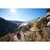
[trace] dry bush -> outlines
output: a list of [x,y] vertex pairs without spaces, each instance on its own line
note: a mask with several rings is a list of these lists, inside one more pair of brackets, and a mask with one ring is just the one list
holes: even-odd
[[26,34],[28,35],[25,35],[25,41],[35,41],[35,34],[33,32],[29,32],[29,33]]
[[50,41],[50,28],[48,27],[44,27],[43,30],[43,34],[45,41]]
[[10,34],[12,33],[8,33],[8,34],[2,37],[0,37],[0,41],[12,41],[12,37],[14,36],[14,33]]
[[50,28],[48,27],[43,27],[42,30],[42,32],[36,32],[36,37],[37,35],[36,40],[37,41],[50,41]]

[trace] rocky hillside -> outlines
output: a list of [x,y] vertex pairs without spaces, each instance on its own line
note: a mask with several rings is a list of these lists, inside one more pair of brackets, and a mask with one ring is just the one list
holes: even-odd
[[34,33],[35,31],[35,41],[50,41],[50,27],[47,27],[47,23],[46,20],[47,22],[47,17],[44,17],[42,18],[35,24],[34,25],[31,29],[33,30]]

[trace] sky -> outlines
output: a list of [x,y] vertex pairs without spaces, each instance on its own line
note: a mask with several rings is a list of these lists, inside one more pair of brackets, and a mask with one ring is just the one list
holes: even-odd
[[11,20],[22,21],[26,21],[36,18],[40,17],[44,17],[46,14],[46,8],[0,8],[0,17],[1,17],[7,20]]

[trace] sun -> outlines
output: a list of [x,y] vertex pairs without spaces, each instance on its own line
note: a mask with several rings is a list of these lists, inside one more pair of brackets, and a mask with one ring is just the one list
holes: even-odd
[[16,12],[15,8],[11,8],[10,11],[11,13],[15,13]]

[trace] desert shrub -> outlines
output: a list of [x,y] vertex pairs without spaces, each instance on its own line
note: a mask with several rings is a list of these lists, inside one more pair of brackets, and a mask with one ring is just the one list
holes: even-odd
[[37,28],[40,28],[41,27],[41,23],[38,22],[37,24]]
[[17,31],[21,31],[21,29],[19,28],[17,28]]
[[21,30],[21,31],[26,32],[27,30],[26,26],[25,28],[24,26]]
[[35,41],[35,37],[33,32],[29,32],[28,35],[25,36],[25,41]]

